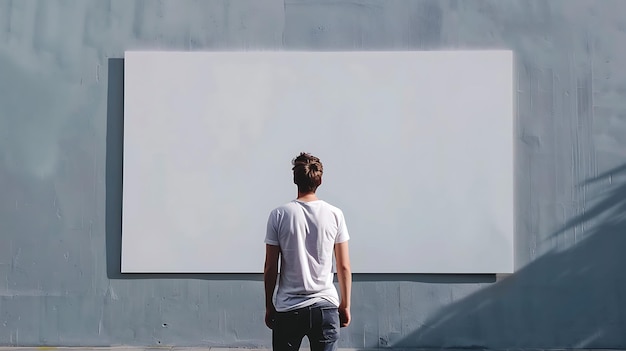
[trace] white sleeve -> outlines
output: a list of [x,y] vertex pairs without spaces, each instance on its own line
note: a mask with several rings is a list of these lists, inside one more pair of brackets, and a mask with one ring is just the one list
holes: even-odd
[[338,224],[338,229],[337,236],[335,240],[335,243],[341,243],[349,240],[350,238],[345,220],[343,213],[341,211],[340,216],[338,216],[339,223]]
[[275,210],[270,213],[267,223],[265,242],[267,244],[275,246],[279,246],[277,225],[278,223],[278,211]]

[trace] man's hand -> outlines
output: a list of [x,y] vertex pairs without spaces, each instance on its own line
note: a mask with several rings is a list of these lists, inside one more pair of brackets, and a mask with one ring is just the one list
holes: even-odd
[[273,329],[275,324],[276,312],[275,308],[273,307],[268,307],[267,309],[266,307],[265,319],[265,323],[268,328]]
[[350,308],[343,307],[339,307],[338,312],[339,310],[340,322],[340,327],[347,327],[350,323],[351,319]]

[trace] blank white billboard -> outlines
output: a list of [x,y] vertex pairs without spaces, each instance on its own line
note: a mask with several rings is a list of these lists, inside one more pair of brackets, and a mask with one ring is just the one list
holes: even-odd
[[320,157],[324,165],[324,179],[317,196],[342,209],[351,235],[350,250],[353,273],[511,273],[513,269],[513,58],[511,51],[349,52],[132,52],[125,55],[125,85],[122,272],[164,273],[262,273],[265,252],[264,241],[267,218],[272,209],[295,198],[297,190],[292,180],[291,161],[302,150]]

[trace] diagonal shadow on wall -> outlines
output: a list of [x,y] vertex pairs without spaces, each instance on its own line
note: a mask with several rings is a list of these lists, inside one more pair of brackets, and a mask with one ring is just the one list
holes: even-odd
[[519,271],[497,283],[441,310],[418,329],[396,343],[391,347],[474,348],[622,348],[626,345],[626,300],[626,276],[623,271],[626,261],[626,164],[602,174],[581,184],[591,191],[597,190],[597,197],[583,214],[574,218],[549,239],[556,240],[567,231],[579,225],[587,225],[586,235],[576,244],[562,251],[554,250],[535,260]]

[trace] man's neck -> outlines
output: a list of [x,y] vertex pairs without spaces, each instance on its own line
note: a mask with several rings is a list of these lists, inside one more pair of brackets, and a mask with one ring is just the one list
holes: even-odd
[[307,202],[319,200],[314,192],[303,193],[299,192],[298,193],[297,201]]

